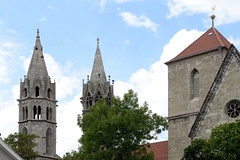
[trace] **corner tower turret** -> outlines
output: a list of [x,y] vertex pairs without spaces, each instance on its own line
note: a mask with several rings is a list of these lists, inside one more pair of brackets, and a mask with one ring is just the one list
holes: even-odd
[[99,37],[97,40],[97,47],[94,60],[91,76],[89,81],[89,76],[88,76],[86,85],[83,80],[83,95],[81,99],[81,102],[83,106],[83,114],[89,111],[89,107],[93,105],[96,102],[103,98],[105,98],[106,101],[109,106],[111,105],[111,101],[113,94],[113,86],[114,82],[113,80],[111,85],[110,80],[110,75],[108,81],[105,73],[102,59],[99,44]]
[[40,41],[39,30],[37,32],[36,41],[31,60],[28,71],[27,76],[24,76],[24,81],[20,83],[20,99],[18,99],[19,105],[19,132],[29,134],[35,134],[40,137],[36,139],[37,145],[34,149],[38,152],[38,156],[37,160],[44,159],[44,160],[57,159],[56,152],[56,102],[57,104],[55,89],[55,83],[56,82],[52,83],[47,71],[42,49],[42,46]]

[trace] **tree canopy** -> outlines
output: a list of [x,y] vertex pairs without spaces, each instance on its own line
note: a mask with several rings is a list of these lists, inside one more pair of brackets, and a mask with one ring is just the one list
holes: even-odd
[[220,125],[212,129],[212,132],[209,139],[208,140],[204,139],[199,139],[193,140],[189,146],[184,150],[184,155],[182,159],[183,160],[206,160],[210,159],[227,160],[231,160],[240,159],[240,120],[235,121],[237,122],[228,123]]
[[93,160],[97,159],[108,160],[110,159],[115,160],[149,160],[154,158],[153,153],[147,153],[146,147],[148,143],[147,141],[157,137],[157,134],[167,129],[168,126],[167,119],[156,114],[153,114],[151,110],[150,111],[146,102],[141,106],[139,106],[137,94],[130,90],[127,94],[125,94],[122,100],[118,97],[113,98],[111,108],[106,104],[104,99],[90,107],[90,111],[82,116],[78,115],[78,125],[82,128],[83,134],[79,141],[81,145],[78,152],[67,153],[64,158],[67,159],[80,159]]
[[5,143],[6,143],[18,154],[24,159],[27,160],[32,160],[38,157],[37,151],[36,153],[33,149],[37,144],[34,141],[35,138],[38,138],[38,136],[33,134],[15,133],[13,134],[8,135],[8,137],[4,139]]

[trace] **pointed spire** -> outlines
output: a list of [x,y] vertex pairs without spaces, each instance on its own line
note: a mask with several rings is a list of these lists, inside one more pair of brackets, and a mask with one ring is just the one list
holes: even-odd
[[99,45],[99,38],[97,38],[97,47],[95,55],[94,62],[91,75],[90,81],[98,81],[105,82],[107,81],[105,73],[102,59],[100,50]]
[[42,50],[42,46],[40,41],[39,30],[40,29],[37,29],[37,33],[35,45],[33,52],[31,61],[29,67],[27,75],[27,78],[31,79],[37,76],[46,77],[48,77],[48,74],[44,58]]

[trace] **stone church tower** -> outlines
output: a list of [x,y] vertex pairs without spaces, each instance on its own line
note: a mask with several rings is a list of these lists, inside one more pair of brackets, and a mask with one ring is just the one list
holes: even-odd
[[28,71],[27,76],[24,76],[24,81],[20,83],[20,99],[18,99],[19,105],[19,132],[29,134],[35,134],[40,137],[36,139],[37,145],[35,149],[38,153],[38,160],[48,160],[57,159],[56,154],[56,109],[57,105],[56,94],[55,82],[52,83],[47,71],[43,53],[43,48],[40,41],[39,30],[37,32],[36,41]]
[[199,138],[209,138],[212,128],[221,124],[234,121],[240,118],[240,86],[239,82],[240,76],[240,55],[236,48],[213,26],[212,27],[174,58],[167,62],[168,68],[168,115],[169,119],[168,142],[168,155],[169,160],[179,160],[183,155],[184,150],[190,143],[192,139]]
[[110,76],[107,77],[109,78],[107,81],[106,75],[104,69],[103,63],[99,46],[99,39],[97,39],[97,47],[94,60],[91,76],[89,81],[89,75],[87,78],[87,83],[85,84],[83,80],[83,94],[81,100],[81,102],[83,106],[83,114],[89,111],[89,107],[93,105],[94,103],[99,101],[100,99],[105,98],[106,101],[109,106],[111,105],[111,99],[113,95],[113,86],[114,82],[112,79],[112,85],[110,82]]

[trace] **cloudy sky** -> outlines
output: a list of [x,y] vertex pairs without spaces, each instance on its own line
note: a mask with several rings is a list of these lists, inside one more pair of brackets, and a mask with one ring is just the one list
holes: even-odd
[[[211,27],[211,21],[209,17],[212,13],[211,8],[215,5],[215,27],[232,43],[238,48],[240,47],[240,17],[240,0],[123,0],[52,0],[30,1],[24,0],[18,1],[0,0],[0,99],[0,132],[3,138],[10,134],[18,131],[18,110],[19,86],[20,80],[26,75],[35,41],[37,28],[40,28],[40,35],[48,71],[52,79],[56,81],[58,105],[57,112],[57,153],[61,156],[66,152],[78,147],[78,140],[81,135],[81,131],[77,125],[77,114],[82,114],[82,108],[80,101],[83,80],[90,74],[96,49],[96,39],[100,37],[100,46],[106,74],[111,76],[115,81],[114,87],[115,95],[121,96],[129,89],[133,89],[138,93],[141,103],[147,101],[151,110],[163,116],[167,116],[167,66],[163,63],[174,57],[203,33]],[[167,131],[159,136],[158,141],[167,140]]]

